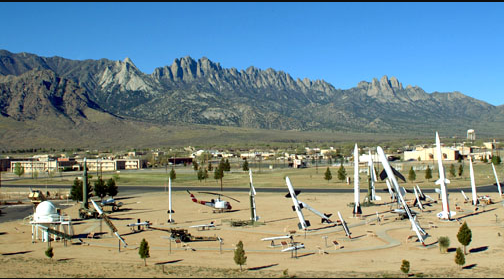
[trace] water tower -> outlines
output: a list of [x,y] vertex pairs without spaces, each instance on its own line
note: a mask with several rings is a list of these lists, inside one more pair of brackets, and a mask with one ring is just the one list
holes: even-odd
[[471,140],[469,141],[474,142],[476,137],[475,132],[473,129],[469,129],[468,131],[467,129],[467,140]]

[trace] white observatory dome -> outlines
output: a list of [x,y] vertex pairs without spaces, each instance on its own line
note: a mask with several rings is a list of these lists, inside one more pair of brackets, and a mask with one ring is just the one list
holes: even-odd
[[60,217],[54,204],[49,201],[42,201],[36,208],[36,210],[34,214],[34,221],[37,222],[50,222],[59,221]]

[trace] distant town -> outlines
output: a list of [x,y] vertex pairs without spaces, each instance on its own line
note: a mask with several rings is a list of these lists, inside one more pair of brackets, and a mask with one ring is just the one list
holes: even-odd
[[[306,147],[302,149],[297,148],[293,150],[270,149],[266,150],[257,148],[245,150],[221,149],[202,150],[190,146],[178,149],[154,149],[138,151],[110,152],[101,152],[97,150],[83,150],[76,152],[69,152],[58,154],[35,154],[31,156],[13,155],[6,155],[0,159],[0,172],[15,172],[16,165],[24,169],[24,173],[36,177],[45,173],[49,176],[57,172],[78,171],[83,170],[83,160],[87,157],[87,167],[89,171],[100,171],[105,172],[125,170],[133,170],[182,165],[192,165],[194,161],[201,163],[213,162],[218,163],[223,157],[236,165],[240,165],[246,160],[253,166],[268,168],[288,167],[295,168],[323,165],[330,166],[347,165],[353,160],[350,148],[328,148]],[[495,141],[485,142],[481,145],[474,145],[475,137],[475,130],[468,130],[466,140],[449,146],[445,145],[441,147],[444,161],[461,161],[471,156],[473,160],[491,160],[496,154],[500,159],[501,144]],[[412,146],[405,146],[395,149],[388,148],[387,152],[389,161],[432,161],[436,160],[433,142]],[[372,150],[366,147],[361,147],[359,162],[367,162]],[[377,154],[373,152],[373,162],[380,162]]]

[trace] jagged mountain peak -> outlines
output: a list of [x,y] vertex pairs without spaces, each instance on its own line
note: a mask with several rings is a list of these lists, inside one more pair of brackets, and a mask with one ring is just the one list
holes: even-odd
[[[491,121],[496,110],[502,116],[502,109],[470,98],[460,93],[426,93],[421,87],[408,85],[405,89],[396,77],[384,75],[380,78],[359,82],[357,87],[344,90],[337,89],[322,79],[293,78],[286,72],[269,68],[263,70],[253,66],[240,70],[233,68],[222,68],[220,64],[203,57],[196,60],[188,56],[174,59],[173,64],[156,68],[151,75],[140,72],[128,57],[119,62],[105,59],[77,61],[56,57],[47,58],[30,55],[13,54],[7,51],[0,51],[0,74],[16,76],[37,69],[53,70],[54,78],[75,81],[75,87],[84,90],[91,101],[105,111],[121,117],[143,121],[163,123],[171,121],[177,122],[274,129],[329,129],[381,131],[386,128],[407,131],[417,124],[423,128],[441,124],[462,129],[465,121],[473,121],[482,117],[481,110],[490,115],[485,121]],[[18,80],[15,84],[4,79],[8,84],[3,88],[10,88],[22,95],[24,81]],[[3,98],[2,103],[12,108],[16,107],[12,100]],[[35,81],[44,84],[39,78]],[[33,84],[32,88],[40,88]],[[64,90],[74,90],[69,87]]]

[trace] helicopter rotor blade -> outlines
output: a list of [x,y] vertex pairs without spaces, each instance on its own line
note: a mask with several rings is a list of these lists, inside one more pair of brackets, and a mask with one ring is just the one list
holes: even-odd
[[240,201],[234,198],[227,196],[223,194],[213,192],[209,192],[202,191],[197,193],[201,193],[206,194],[216,195],[220,197],[221,196],[229,198],[237,202],[241,202]]

